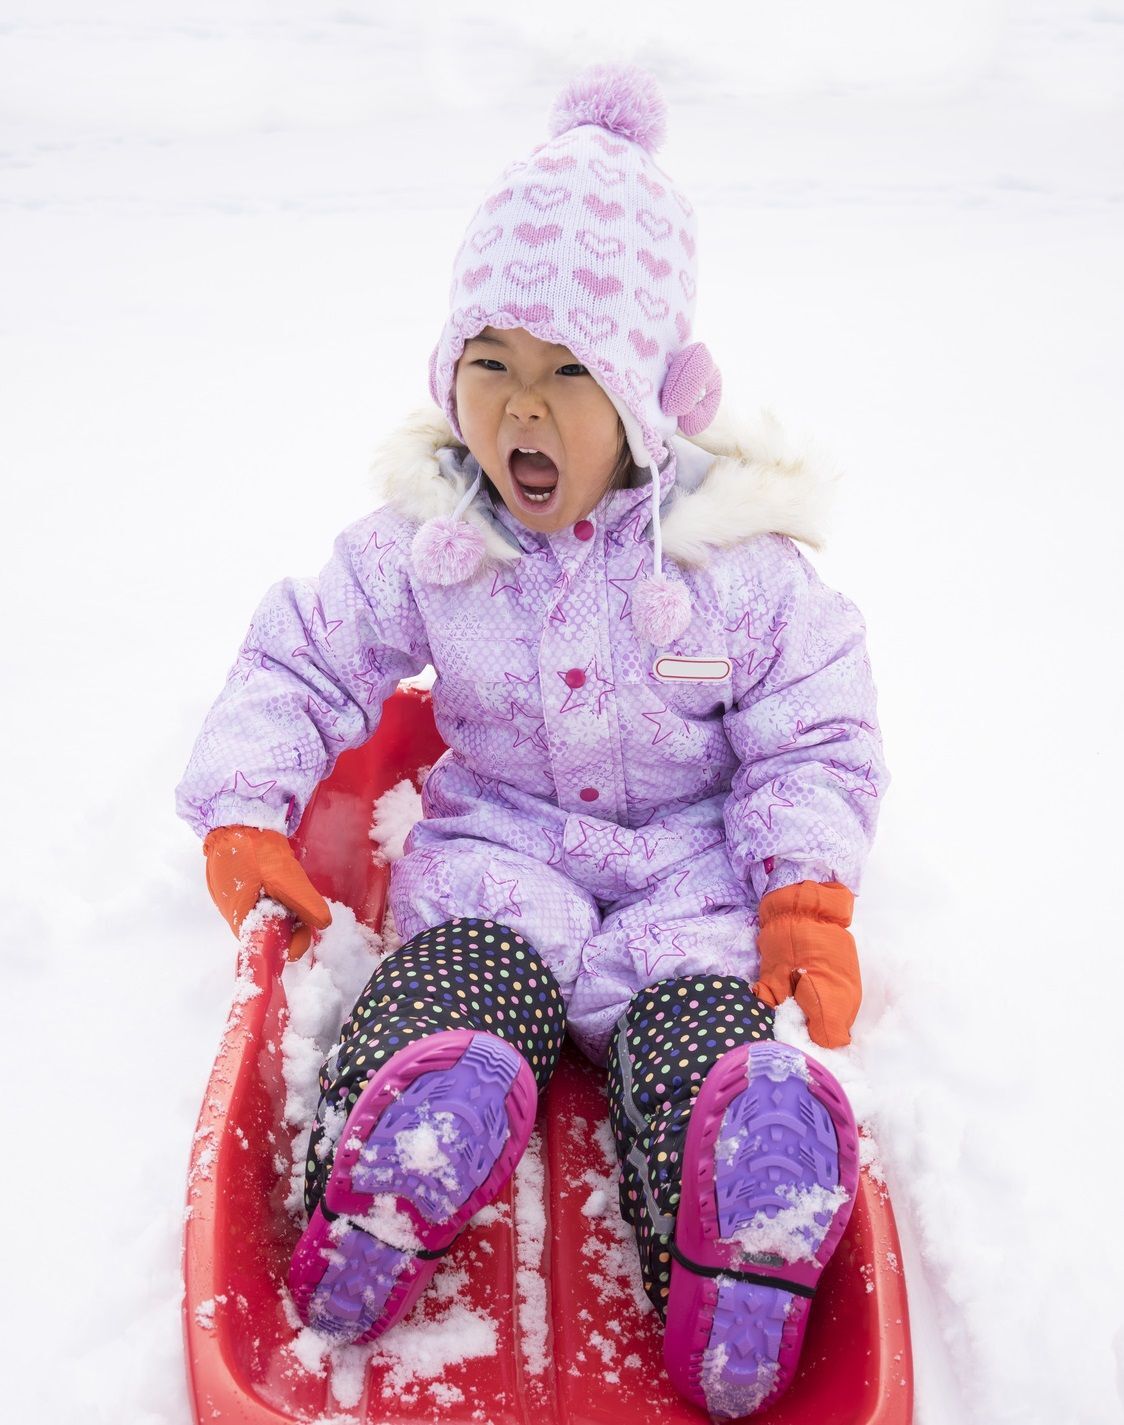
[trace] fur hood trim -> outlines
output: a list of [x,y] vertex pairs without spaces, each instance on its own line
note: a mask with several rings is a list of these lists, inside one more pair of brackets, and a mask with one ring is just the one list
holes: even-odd
[[[713,550],[732,547],[763,533],[783,534],[816,550],[823,547],[830,501],[840,475],[827,457],[810,443],[791,441],[772,412],[764,409],[754,421],[737,418],[723,407],[703,433],[690,439],[677,434],[670,439],[677,458],[676,480],[664,503],[661,522],[664,556],[685,566],[704,566]],[[468,482],[457,470],[458,462],[437,458],[442,447],[462,447],[437,405],[419,407],[378,447],[371,468],[381,500],[418,523],[451,514],[466,491]],[[507,561],[523,553],[489,512],[486,500],[478,496],[463,516],[483,535],[488,556]]]

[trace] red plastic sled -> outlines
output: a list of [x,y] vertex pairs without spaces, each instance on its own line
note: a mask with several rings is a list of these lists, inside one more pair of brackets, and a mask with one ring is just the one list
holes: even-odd
[[[491,1222],[468,1229],[446,1259],[458,1302],[492,1323],[496,1349],[447,1366],[436,1378],[403,1382],[388,1361],[373,1361],[345,1407],[330,1377],[303,1368],[291,1349],[297,1334],[285,1307],[284,1284],[296,1230],[283,1205],[287,1135],[280,1126],[284,1098],[280,1046],[287,1010],[280,976],[287,940],[282,921],[272,921],[253,941],[201,1111],[190,1167],[184,1256],[186,1353],[195,1420],[255,1425],[318,1420],[324,1425],[439,1422],[504,1425],[624,1425],[653,1421],[699,1425],[707,1418],[676,1396],[662,1368],[660,1324],[614,1268],[623,1258],[613,1190],[591,1207],[591,1186],[606,1182],[604,1073],[567,1050],[540,1113],[546,1228],[541,1260],[527,1260],[539,1237],[514,1210],[510,1183]],[[912,1417],[912,1364],[906,1293],[893,1214],[887,1195],[864,1173],[849,1227],[815,1298],[798,1378],[776,1405],[752,1418],[764,1425],[908,1425]],[[373,800],[442,752],[426,693],[402,689],[387,702],[378,732],[364,748],[341,755],[332,776],[317,789],[294,842],[317,887],[376,929],[382,925],[387,871],[373,861],[369,836]]]

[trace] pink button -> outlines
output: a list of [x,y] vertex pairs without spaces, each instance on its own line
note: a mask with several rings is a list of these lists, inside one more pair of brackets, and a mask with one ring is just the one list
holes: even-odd
[[589,521],[584,519],[577,522],[574,527],[574,533],[577,538],[584,541],[590,540],[594,534],[594,525]]
[[583,801],[590,802],[597,800],[599,796],[598,790],[591,787],[580,789],[579,796]]
[[563,675],[564,681],[569,688],[576,689],[583,687],[586,681],[586,676],[583,670],[576,668],[572,668]]

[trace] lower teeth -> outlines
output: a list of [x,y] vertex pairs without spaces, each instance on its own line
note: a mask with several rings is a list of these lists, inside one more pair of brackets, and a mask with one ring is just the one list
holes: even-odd
[[553,490],[537,494],[533,494],[528,490],[524,489],[523,491],[525,498],[532,502],[542,503],[548,500],[553,492]]

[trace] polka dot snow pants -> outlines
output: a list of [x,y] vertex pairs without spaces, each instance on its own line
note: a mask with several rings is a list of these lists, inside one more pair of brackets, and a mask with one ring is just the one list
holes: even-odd
[[320,1070],[321,1096],[311,1136],[305,1174],[305,1206],[310,1215],[320,1199],[330,1171],[333,1151],[348,1115],[367,1081],[400,1049],[437,1031],[456,1029],[485,1030],[511,1043],[529,1064],[541,1095],[554,1071],[565,1035],[565,1003],[554,975],[524,938],[492,920],[458,919],[418,934],[381,963],[360,995],[341,1033],[341,1041]]
[[[305,1176],[305,1204],[310,1215],[321,1197],[342,1126],[367,1081],[400,1049],[439,1030],[468,1028],[488,1031],[510,1042],[527,1059],[540,1092],[545,1090],[560,1055],[565,1032],[565,1005],[557,982],[528,941],[497,922],[459,918],[418,935],[384,960],[364,989],[320,1075],[321,1097],[311,1136]],[[635,1230],[646,1292],[663,1317],[670,1280],[670,1245],[680,1193],[679,1172],[691,1106],[706,1074],[729,1049],[749,1041],[772,1039],[772,1013],[740,978],[712,976],[663,980],[639,992],[620,1021],[609,1053],[608,1086],[610,1120],[621,1165],[620,1200],[622,1216]]]
[[670,1248],[680,1196],[680,1168],[691,1108],[705,1077],[721,1057],[739,1044],[773,1038],[773,1011],[754,996],[747,982],[738,978],[713,976],[663,980],[637,993],[619,1024],[608,1055],[610,1120],[621,1164],[620,1213],[635,1229],[645,1290],[662,1319],[666,1310],[671,1264]]

